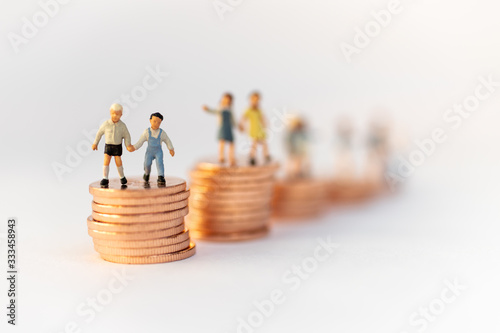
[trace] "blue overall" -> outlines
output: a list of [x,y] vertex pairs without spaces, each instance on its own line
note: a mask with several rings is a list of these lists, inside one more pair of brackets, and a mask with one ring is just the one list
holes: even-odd
[[161,145],[162,143],[161,138],[162,132],[161,128],[157,138],[154,138],[151,134],[151,130],[152,129],[148,128],[149,135],[148,142],[148,146],[146,151],[145,158],[144,166],[145,174],[150,175],[151,171],[152,162],[156,159],[157,170],[158,172],[158,176],[164,176],[164,172],[163,153]]

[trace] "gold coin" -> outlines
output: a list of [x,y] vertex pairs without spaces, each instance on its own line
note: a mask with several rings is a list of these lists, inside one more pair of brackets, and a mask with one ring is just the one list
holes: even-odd
[[246,186],[224,187],[226,188],[221,187],[217,187],[201,186],[197,184],[190,184],[191,189],[193,193],[197,193],[212,194],[216,195],[221,194],[231,195],[233,194],[238,195],[241,193],[248,195],[253,195],[255,196],[268,194],[273,192],[274,188],[273,183],[265,186]]
[[191,231],[193,238],[201,239],[203,240],[220,242],[223,241],[231,242],[236,241],[243,241],[255,239],[265,237],[269,232],[269,228],[263,228],[260,230],[255,230],[250,232],[228,233],[213,233],[194,230]]
[[168,212],[159,213],[141,214],[122,215],[114,214],[105,214],[94,212],[92,212],[92,217],[95,221],[109,223],[133,223],[154,222],[163,222],[180,218],[186,216],[190,208],[186,207],[181,209]]
[[146,248],[118,248],[102,246],[98,245],[94,245],[95,250],[100,253],[103,254],[121,256],[147,256],[158,255],[176,252],[183,250],[189,247],[190,243],[189,238],[181,243],[163,246],[158,247]]
[[149,256],[120,256],[104,254],[100,254],[104,260],[116,263],[127,264],[147,264],[164,263],[176,261],[186,259],[194,255],[196,251],[195,244],[191,242],[188,248],[177,252],[165,254]]
[[94,230],[98,231],[111,232],[140,232],[166,229],[175,227],[182,224],[184,221],[184,217],[163,222],[153,223],[127,223],[123,224],[113,223],[104,223],[93,220],[92,216],[88,216],[87,223],[88,228]]
[[155,182],[146,183],[140,178],[135,177],[128,179],[126,186],[121,185],[121,184],[119,179],[110,179],[108,187],[101,187],[99,180],[89,185],[89,192],[94,196],[110,198],[139,198],[157,196],[163,196],[175,194],[186,190],[186,183],[183,179],[175,177],[165,177],[166,181],[166,185],[159,185]]
[[317,189],[312,188],[308,189],[290,188],[275,188],[274,193],[273,191],[275,197],[279,196],[281,197],[300,200],[311,198],[324,198],[328,196],[328,192],[326,188],[322,189],[319,188]]
[[215,173],[211,171],[194,170],[190,172],[190,179],[194,181],[201,181],[201,182],[209,180],[216,182],[228,183],[235,182],[240,182],[263,181],[269,181],[274,180],[274,174],[266,172],[264,173],[250,173],[252,174],[233,173],[229,172],[225,173]]
[[321,198],[313,197],[301,199],[291,198],[282,198],[276,197],[272,204],[274,208],[278,207],[289,208],[294,209],[292,208],[309,207],[320,207],[325,205],[327,201],[326,198]]
[[250,220],[269,217],[271,213],[271,209],[255,211],[251,213],[240,213],[236,212],[220,214],[209,214],[202,212],[193,209],[189,214],[189,218],[193,221],[201,222],[206,221],[218,222],[231,221],[227,223],[243,222]]
[[182,201],[162,204],[139,206],[121,206],[105,205],[92,202],[92,209],[94,212],[106,214],[141,214],[158,213],[167,212],[180,209],[186,207],[188,204],[188,200],[184,200]]
[[141,232],[107,232],[88,229],[88,234],[95,239],[112,240],[134,241],[137,240],[146,240],[162,238],[172,236],[181,233],[185,229],[184,222],[180,225],[172,228],[165,229]]
[[269,202],[263,204],[253,205],[232,205],[230,204],[225,206],[221,205],[216,206],[211,202],[190,201],[191,212],[192,211],[200,212],[201,214],[218,215],[226,214],[243,213],[251,213],[257,211],[266,210],[270,210],[271,206]]
[[194,223],[189,220],[186,221],[190,230],[194,230],[206,232],[221,232],[225,233],[244,232],[249,232],[253,230],[260,229],[265,227],[269,227],[270,223],[269,219],[264,220],[255,220],[245,224],[241,223],[236,224],[224,223]]
[[129,206],[135,206],[152,205],[163,204],[182,201],[188,199],[190,195],[190,191],[186,190],[175,194],[158,196],[134,198],[112,198],[96,196],[93,197],[93,201],[97,203],[106,205]]
[[332,183],[328,190],[329,190],[329,197],[335,201],[357,201],[365,199],[371,195],[370,190],[363,181],[355,180],[349,183],[342,183],[341,185],[337,183]]
[[181,233],[171,236],[162,238],[154,239],[142,240],[134,241],[112,240],[106,240],[94,238],[93,241],[94,245],[109,247],[120,248],[149,248],[166,246],[183,242],[190,238],[190,234],[188,230],[184,229]]
[[315,193],[308,196],[304,195],[289,195],[291,194],[284,195],[276,194],[272,201],[275,205],[283,203],[293,205],[295,204],[300,205],[317,202],[317,203],[326,202],[329,197],[327,193],[323,194]]
[[316,216],[320,214],[323,210],[320,208],[315,208],[305,207],[307,208],[285,209],[277,209],[273,211],[273,217],[282,218],[291,218],[293,219],[298,218],[302,219],[303,218]]
[[202,186],[213,187],[219,187],[223,188],[232,187],[258,186],[267,186],[272,185],[276,182],[274,177],[263,179],[251,179],[251,178],[243,180],[235,179],[229,179],[231,178],[224,179],[213,177],[211,178],[191,178],[191,184]]
[[279,169],[279,163],[273,162],[266,164],[253,166],[249,164],[249,160],[246,158],[244,159],[239,159],[236,166],[229,166],[226,164],[220,164],[214,160],[206,162],[202,162],[197,165],[196,170],[231,174],[229,173],[248,174],[254,174],[259,173],[263,174],[267,172],[267,173],[272,174]]
[[246,192],[230,192],[226,191],[208,192],[200,192],[193,190],[191,195],[191,199],[196,200],[208,200],[212,201],[219,200],[226,201],[230,200],[239,201],[268,200],[271,201],[273,195],[272,191]]
[[277,186],[286,188],[305,189],[322,189],[328,186],[328,184],[326,181],[315,179],[309,179],[305,178],[307,179],[288,180],[284,180],[277,182]]
[[327,187],[326,183],[319,181],[313,181],[315,180],[308,181],[302,180],[304,181],[300,181],[284,182],[276,183],[275,190],[276,194],[287,195],[293,197],[301,197],[314,195],[323,196],[327,193]]
[[231,200],[230,198],[226,199],[216,199],[212,198],[209,200],[198,200],[191,198],[189,201],[189,205],[191,209],[206,210],[212,210],[220,212],[231,211],[248,210],[252,210],[265,209],[270,207],[271,201],[271,197],[263,198],[253,198],[250,200]]
[[259,194],[260,193],[267,192],[269,193],[273,191],[274,187],[274,182],[270,182],[266,184],[233,184],[225,186],[211,185],[204,185],[196,183],[191,183],[190,186],[193,192],[203,193],[222,192],[243,192]]

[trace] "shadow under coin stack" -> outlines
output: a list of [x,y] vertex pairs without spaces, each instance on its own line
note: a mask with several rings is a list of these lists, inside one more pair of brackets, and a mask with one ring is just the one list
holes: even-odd
[[215,241],[236,241],[253,239],[262,237],[268,234],[270,227],[271,204],[275,179],[274,175],[279,168],[279,163],[271,163],[263,165],[251,166],[247,163],[241,162],[235,167],[226,166],[216,163],[199,163],[195,170],[190,173],[191,181],[190,213],[186,220],[193,237],[203,239]]
[[92,207],[93,211],[87,220],[88,232],[93,239],[95,249],[103,259],[111,262],[127,264],[149,264],[170,262],[185,259],[195,254],[195,244],[190,241],[190,235],[184,224],[184,218],[188,213],[188,199],[191,193],[186,188],[185,180],[174,177],[166,177],[166,185],[159,185],[155,182],[147,183],[138,178],[130,179],[126,186],[121,185],[119,179],[112,179],[107,187],[101,187],[98,181],[89,185],[89,190],[93,197]]
[[277,218],[293,218],[291,219],[313,217],[322,212],[326,205],[327,191],[327,183],[322,180],[306,179],[288,180],[282,181],[276,184],[275,195],[273,202],[273,215]]

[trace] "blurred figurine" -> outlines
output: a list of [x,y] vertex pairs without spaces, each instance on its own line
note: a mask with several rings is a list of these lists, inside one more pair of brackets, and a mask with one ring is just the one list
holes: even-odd
[[122,142],[123,140],[127,149],[131,149],[131,138],[128,130],[125,124],[120,119],[123,113],[123,107],[119,104],[116,103],[111,106],[110,111],[111,118],[103,123],[98,130],[95,140],[92,146],[93,151],[98,149],[98,145],[103,135],[105,136],[104,162],[103,173],[103,178],[100,183],[101,186],[107,186],[109,183],[109,166],[112,156],[114,156],[122,186],[126,184],[127,180],[124,175],[121,157],[122,153]]
[[245,123],[249,121],[249,130],[248,128],[249,135],[253,141],[250,154],[250,165],[256,165],[256,157],[258,144],[262,146],[264,156],[266,163],[270,163],[271,159],[266,138],[266,121],[259,104],[261,96],[259,92],[255,91],[249,96],[250,102],[249,107],[244,114],[240,122],[239,127],[242,132],[245,130]]
[[287,177],[292,179],[299,178],[305,178],[310,176],[310,165],[308,151],[309,140],[305,121],[296,115],[289,120],[288,131],[286,138],[286,147],[289,158],[287,169]]
[[233,96],[229,93],[225,93],[221,99],[220,104],[218,109],[212,109],[205,105],[203,107],[204,110],[210,113],[217,114],[219,118],[219,123],[220,127],[218,135],[219,145],[219,162],[224,164],[225,160],[225,144],[228,143],[229,145],[229,161],[231,166],[237,165],[236,164],[234,146],[234,140],[233,127],[235,126],[235,122],[232,110]]
[[384,124],[376,121],[372,121],[370,125],[369,133],[368,138],[368,145],[369,151],[379,156],[380,158],[385,159],[389,152],[389,145],[388,140],[389,128]]
[[149,182],[149,181],[153,160],[156,160],[156,164],[158,173],[158,184],[163,185],[166,183],[164,169],[162,142],[164,142],[169,150],[171,157],[175,156],[175,151],[171,141],[166,132],[161,129],[160,126],[164,118],[159,112],[151,114],[150,119],[151,127],[146,129],[142,134],[137,143],[134,145],[130,151],[134,151],[140,149],[145,142],[148,141],[148,146],[145,154],[144,169],[144,174],[143,178],[145,182]]
[[383,183],[390,151],[389,146],[389,129],[388,120],[380,116],[373,119],[370,124],[367,142],[366,176],[367,182],[376,187],[380,187]]
[[350,119],[346,117],[343,117],[338,120],[336,129],[338,142],[337,149],[337,155],[336,170],[335,170],[337,181],[344,182],[348,182],[353,180],[355,176],[355,165],[353,155],[353,127],[352,123]]

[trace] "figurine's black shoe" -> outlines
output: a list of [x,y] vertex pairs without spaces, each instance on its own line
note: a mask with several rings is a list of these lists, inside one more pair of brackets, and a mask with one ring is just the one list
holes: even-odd
[[255,166],[256,164],[256,159],[254,158],[250,158],[250,165]]
[[158,184],[166,184],[166,180],[165,180],[164,176],[158,176],[158,181],[157,179]]
[[151,175],[145,174],[144,173],[143,178],[145,182],[149,182],[150,176]]
[[104,178],[100,181],[100,185],[103,186],[107,186],[109,184],[109,180],[108,179],[104,179]]
[[124,177],[120,179],[122,185],[123,185],[127,184],[127,180],[126,177]]

